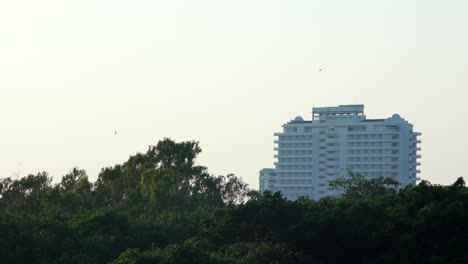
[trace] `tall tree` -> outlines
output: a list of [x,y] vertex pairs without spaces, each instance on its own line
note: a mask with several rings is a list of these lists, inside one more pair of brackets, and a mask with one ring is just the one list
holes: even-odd
[[335,189],[341,192],[344,197],[350,198],[373,197],[396,193],[396,189],[399,184],[399,182],[391,178],[387,177],[386,178],[382,177],[373,178],[369,179],[357,173],[348,170],[346,176],[337,179],[330,182],[330,186]]

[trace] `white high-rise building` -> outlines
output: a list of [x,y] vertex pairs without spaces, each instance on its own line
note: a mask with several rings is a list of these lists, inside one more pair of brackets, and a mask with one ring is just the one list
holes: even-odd
[[348,169],[369,178],[382,176],[392,178],[398,181],[401,187],[410,184],[416,184],[420,172],[417,167],[421,164],[418,161],[421,141],[417,138],[421,133],[412,131],[414,126],[396,114],[386,119],[366,119],[364,112],[364,105],[341,105],[337,107],[314,107],[312,120],[306,122],[300,116],[283,125],[283,132],[274,134],[279,138],[274,142],[278,145],[275,148],[277,161],[274,169],[267,168],[260,171],[260,191],[269,190],[273,192],[280,191],[288,199],[293,200],[301,196],[307,196],[312,199],[319,199],[328,195],[339,195],[336,191],[330,188],[329,181],[333,180],[346,175]]

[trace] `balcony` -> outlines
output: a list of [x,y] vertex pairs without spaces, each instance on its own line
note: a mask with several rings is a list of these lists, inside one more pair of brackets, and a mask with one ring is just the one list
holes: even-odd
[[294,184],[276,184],[276,187],[311,187],[309,188],[316,186],[313,184],[309,184],[298,183]]
[[310,158],[314,156],[311,154],[276,154],[278,155],[274,155],[274,158],[286,157],[290,158],[288,157],[295,158]]
[[[295,172],[299,172],[312,173],[313,169],[276,169],[277,173],[282,173],[280,174],[284,173]],[[284,177],[283,175],[282,177]]]
[[275,136],[293,135],[311,135],[311,132],[278,132],[273,134]]
[[312,174],[305,176],[294,176],[278,177],[278,180],[307,180],[311,181],[313,178],[312,179]]
[[348,153],[347,156],[350,157],[367,157],[371,156],[374,157],[378,157],[387,158],[385,157],[391,158],[395,158],[399,157],[399,153]]
[[302,162],[274,162],[275,167],[277,165],[311,165],[314,163],[311,161],[306,161]]
[[285,150],[312,150],[312,147],[276,147],[275,146],[274,151]]
[[397,168],[358,168],[353,168],[352,171],[356,173],[392,173],[397,172],[400,170]]
[[303,140],[303,139],[301,140],[274,140],[275,145],[276,144],[281,143],[288,143],[305,144],[312,144],[313,142],[313,140],[312,139],[308,140]]
[[399,136],[400,134],[400,132],[396,131],[381,131],[377,132],[369,131],[348,131],[347,135],[382,135]]
[[372,165],[377,165],[375,166],[382,165],[398,165],[399,163],[399,161],[348,161],[347,164],[354,165],[367,165],[365,164]]
[[398,138],[394,139],[392,138],[371,139],[349,139],[348,137],[347,142],[381,142],[383,143],[388,142],[386,143],[390,142],[391,143],[398,142],[401,140]]

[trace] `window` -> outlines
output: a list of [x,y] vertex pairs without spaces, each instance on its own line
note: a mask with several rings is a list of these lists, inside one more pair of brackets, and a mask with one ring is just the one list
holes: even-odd
[[364,126],[350,126],[349,128],[348,126],[348,131],[366,131],[366,127]]
[[285,129],[284,127],[284,132],[297,132],[297,128],[295,127],[286,127]]

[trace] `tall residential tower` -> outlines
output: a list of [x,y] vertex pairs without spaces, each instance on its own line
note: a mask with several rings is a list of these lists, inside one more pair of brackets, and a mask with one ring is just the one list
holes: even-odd
[[282,133],[275,133],[277,147],[275,147],[277,161],[274,169],[267,168],[260,171],[260,191],[271,190],[272,192],[279,191],[288,199],[294,200],[301,196],[307,196],[312,199],[319,199],[328,195],[337,195],[338,193],[330,188],[329,182],[345,175],[348,169],[369,178],[382,176],[392,178],[398,181],[401,187],[410,184],[415,184],[418,179],[418,161],[421,141],[417,138],[421,133],[412,131],[414,126],[396,114],[386,119],[366,119],[364,112],[364,105],[341,105],[337,107],[314,107],[312,120],[304,121],[300,116],[283,125]]

